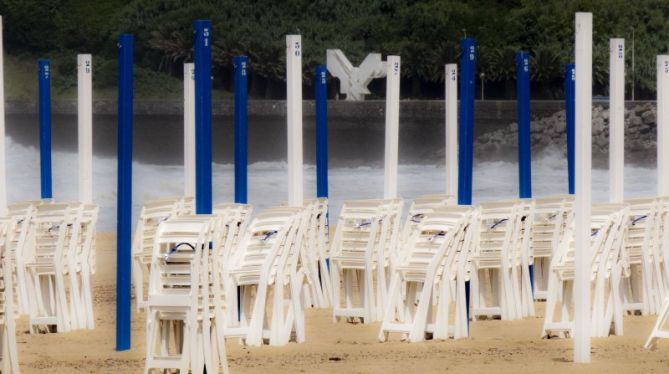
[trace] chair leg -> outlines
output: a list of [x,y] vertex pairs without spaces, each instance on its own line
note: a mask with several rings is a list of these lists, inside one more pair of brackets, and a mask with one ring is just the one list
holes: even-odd
[[449,337],[449,315],[450,293],[450,287],[448,277],[444,275],[438,285],[438,291],[437,312],[434,331],[433,335],[434,339],[440,339],[447,340]]
[[433,288],[432,286],[433,280],[429,277],[423,285],[423,287],[419,303],[414,315],[414,319],[412,329],[409,335],[409,341],[416,342],[422,341],[425,339],[427,319],[429,310],[432,306],[432,292]]

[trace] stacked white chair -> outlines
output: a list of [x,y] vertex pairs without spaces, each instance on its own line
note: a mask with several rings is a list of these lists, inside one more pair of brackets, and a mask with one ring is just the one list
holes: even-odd
[[34,242],[34,232],[31,228],[31,223],[35,214],[35,207],[33,203],[27,202],[21,202],[9,206],[8,215],[17,224],[13,225],[15,231],[8,234],[8,245],[17,276],[17,295],[19,299],[18,312],[22,314],[28,314],[29,310],[28,284],[25,265],[26,247]]
[[661,307],[665,288],[661,258],[661,237],[662,199],[655,197],[639,198],[625,200],[630,205],[630,213],[625,236],[625,244],[624,251],[629,269],[629,276],[623,283],[622,297],[624,310],[630,312],[639,312],[643,315],[657,314]]
[[[464,268],[471,245],[473,234],[473,209],[468,206],[452,206],[450,207],[434,208],[423,216],[401,248],[390,282],[389,293],[379,337],[381,341],[387,340],[389,333],[400,333],[410,341],[422,341],[429,333],[436,339],[448,339],[451,334],[456,338],[468,336]],[[453,326],[449,326],[450,305],[453,304],[455,314]]]
[[473,266],[471,286],[472,308],[472,316],[500,317],[505,320],[510,320],[522,318],[521,271],[522,260],[519,251],[520,247],[517,243],[519,232],[520,217],[526,213],[523,202],[519,200],[502,201],[482,203],[479,210],[477,236],[472,256]]
[[70,317],[70,304],[67,292],[67,283],[65,277],[68,273],[68,260],[71,241],[78,241],[78,233],[77,226],[82,214],[83,208],[81,204],[56,203],[37,205],[35,215],[31,225],[33,232],[34,242],[29,248],[25,265],[29,275],[27,284],[29,288],[28,293],[31,297],[29,301],[30,331],[34,333],[39,331],[64,332],[72,329]]
[[99,211],[99,207],[94,204],[85,204],[82,208],[82,213],[77,223],[75,223],[78,236],[71,240],[70,245],[68,259],[68,274],[70,278],[70,290],[71,310],[73,329],[82,328],[93,329],[95,325],[95,320],[93,311],[92,278],[92,264],[91,259],[95,259],[95,243],[96,227]]
[[320,308],[324,308],[329,307],[331,300],[332,289],[327,261],[328,261],[328,253],[327,248],[329,241],[329,229],[327,220],[328,202],[326,198],[305,200],[304,203],[307,225],[302,244],[301,259],[300,264],[307,278],[308,284],[305,289],[305,301],[308,306],[314,306]]
[[512,273],[516,272],[512,279],[519,279],[520,283],[520,315],[523,317],[535,316],[534,303],[534,298],[532,282],[530,270],[530,264],[534,263],[533,251],[531,249],[535,203],[533,199],[519,199],[519,213],[516,218],[512,243],[513,256],[512,257]]
[[[237,306],[238,293],[236,288],[228,288],[230,265],[242,238],[245,233],[253,208],[247,204],[239,204],[227,203],[214,206],[213,213],[218,219],[218,229],[214,231],[215,252],[211,258],[212,284],[212,305],[215,309],[214,313],[222,313],[223,326],[231,326],[236,324],[238,320],[236,312],[228,312],[228,300],[232,300],[233,307]],[[218,339],[223,342],[224,335]]]
[[550,271],[550,262],[557,248],[565,233],[566,229],[571,223],[574,196],[570,195],[560,195],[535,199],[534,215],[532,225],[532,234],[531,247],[534,261],[534,298],[537,300],[545,300],[547,295],[548,280]]
[[[608,336],[613,325],[615,335],[622,335],[622,322],[623,310],[621,294],[621,285],[624,274],[625,260],[623,251],[624,231],[629,215],[629,208],[624,204],[593,204],[591,222],[591,260],[593,297],[591,303],[592,327],[592,336],[599,337]],[[550,337],[558,335],[569,336],[573,328],[571,309],[573,301],[574,258],[573,225],[569,228],[552,261],[543,331],[544,336]],[[558,321],[557,311],[560,315]]]
[[657,273],[657,277],[663,279],[663,285],[659,291],[661,300],[669,296],[669,196],[662,196],[657,198],[661,207],[658,209],[659,213],[659,216],[656,223],[657,227],[653,250],[653,267]]
[[667,320],[669,320],[669,297],[664,302],[662,307],[658,314],[658,317],[652,331],[645,344],[643,348],[650,349],[655,349],[657,346],[657,341],[660,339],[665,339],[669,338],[669,329],[667,329]]
[[0,220],[0,253],[1,255],[0,264],[0,344],[1,348],[0,353],[1,356],[0,371],[6,374],[19,374],[18,356],[16,338],[16,324],[15,320],[18,316],[18,300],[20,299],[15,281],[17,279],[16,268],[10,244],[14,239],[17,229],[17,220],[10,218],[5,218]]
[[219,256],[218,260],[222,264],[228,264],[230,258],[234,253],[245,231],[252,214],[253,210],[252,206],[248,204],[226,203],[213,206],[213,214],[220,219],[219,225],[216,229],[216,241],[219,242],[217,252]]
[[399,241],[406,241],[421,222],[422,218],[437,208],[448,206],[455,204],[455,197],[448,195],[433,194],[435,195],[424,195],[415,198],[412,202],[408,212],[407,218],[402,229],[402,233]]
[[141,211],[135,230],[132,247],[133,259],[133,274],[137,308],[140,310],[144,308],[147,298],[144,288],[144,284],[148,280],[151,263],[153,244],[158,225],[163,221],[184,213],[188,204],[180,197],[151,200],[145,203]]
[[226,297],[228,315],[224,332],[226,336],[241,338],[248,346],[260,346],[268,339],[270,345],[283,345],[288,343],[293,335],[297,343],[304,342],[304,304],[303,289],[306,281],[304,273],[300,271],[299,264],[301,256],[303,235],[308,223],[304,209],[295,207],[275,207],[263,211],[252,220],[230,260],[226,283],[226,295],[233,295],[240,288],[241,305],[237,305],[237,297]]
[[[390,257],[395,250],[399,235],[399,228],[402,203],[400,199],[391,199],[387,200],[361,200],[345,202],[340,213],[334,239],[331,248],[331,272],[333,291],[333,317],[336,322],[342,317],[352,320],[357,317],[364,323],[381,320],[386,299],[388,277],[390,273]],[[355,296],[354,287],[357,283],[358,290],[358,303],[354,302]]]
[[212,281],[211,276],[211,249],[215,228],[218,224],[216,216],[209,215],[173,218],[160,223],[155,235],[151,265],[147,311],[147,351],[145,373],[175,369],[182,373],[204,373],[217,373],[220,367],[227,373],[227,362],[224,340],[219,340],[223,333],[222,315],[212,308],[210,294]]

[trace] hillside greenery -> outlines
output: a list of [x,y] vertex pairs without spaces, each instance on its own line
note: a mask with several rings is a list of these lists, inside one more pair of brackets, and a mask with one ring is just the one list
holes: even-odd
[[[536,98],[561,98],[564,64],[573,60],[574,12],[591,10],[594,14],[594,34],[593,69],[596,94],[607,96],[609,38],[616,37],[626,38],[627,92],[634,86],[637,99],[654,97],[656,55],[666,53],[669,46],[669,1],[664,0],[365,0],[109,0],[0,0],[0,13],[3,17],[8,81],[8,97],[31,97],[36,87],[36,59],[43,56],[52,60],[56,95],[72,96],[76,90],[76,54],[85,52],[94,54],[95,88],[103,97],[116,95],[116,39],[121,32],[135,34],[135,72],[138,97],[175,98],[181,95],[182,65],[192,58],[192,20],[209,19],[213,22],[214,84],[219,96],[227,96],[232,87],[232,57],[242,53],[250,58],[250,94],[256,98],[282,98],[285,90],[285,34],[300,33],[303,39],[303,57],[306,97],[310,95],[310,81],[315,65],[325,63],[325,49],[341,48],[356,66],[370,52],[402,55],[402,95],[406,98],[438,98],[443,96],[444,63],[457,62],[459,55],[459,40],[465,36],[475,37],[478,44],[478,73],[484,73],[486,98],[515,98],[515,53],[520,50],[530,51],[532,58],[532,95]],[[371,90],[377,95],[383,95],[383,82],[374,82]],[[632,51],[634,55],[634,72],[632,68]],[[334,97],[335,83],[330,94]]]

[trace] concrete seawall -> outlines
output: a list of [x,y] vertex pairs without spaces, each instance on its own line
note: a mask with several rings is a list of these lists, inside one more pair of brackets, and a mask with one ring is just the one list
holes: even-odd
[[[380,165],[383,160],[385,102],[380,100],[362,102],[328,101],[330,161],[333,166],[344,166]],[[160,164],[178,164],[182,162],[183,127],[182,116],[183,106],[181,101],[159,101],[137,100],[135,104],[134,147],[135,161]],[[400,162],[407,163],[440,163],[444,145],[444,102],[440,100],[426,101],[401,101],[400,116]],[[254,100],[249,102],[249,162],[284,160],[286,155],[285,116],[285,101]],[[19,145],[38,146],[38,130],[37,107],[35,102],[9,100],[6,107],[7,117],[7,132]],[[478,139],[508,128],[516,119],[516,101],[477,101],[475,105],[475,137]],[[94,103],[94,148],[97,156],[116,157],[116,102],[112,100],[101,100]],[[214,161],[221,163],[233,162],[232,100],[215,102],[213,110]],[[54,149],[72,151],[76,149],[76,100],[54,100],[52,104]],[[314,163],[314,101],[305,101],[303,107],[304,114],[305,162]],[[564,101],[532,101],[532,119],[547,118],[564,109]],[[486,156],[508,158],[508,150],[500,149],[500,154]],[[655,102],[627,102],[630,108]],[[608,107],[608,102],[594,102],[595,106]]]

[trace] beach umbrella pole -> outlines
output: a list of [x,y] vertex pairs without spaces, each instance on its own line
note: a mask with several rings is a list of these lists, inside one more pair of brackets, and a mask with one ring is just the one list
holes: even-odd
[[565,75],[564,79],[565,93],[565,113],[566,127],[567,149],[568,171],[568,190],[569,194],[575,194],[575,81],[575,65],[571,63],[565,65]]
[[317,65],[314,78],[315,96],[316,126],[316,156],[317,178],[317,198],[328,198],[328,133],[327,110],[327,67],[324,65]]
[[575,212],[574,240],[575,244],[574,315],[574,363],[589,363],[591,359],[591,328],[590,313],[591,275],[592,275],[590,254],[592,187],[591,147],[592,133],[591,123],[592,115],[592,13],[578,12],[575,18],[575,43],[576,105],[575,183],[576,191],[574,208]]
[[[516,54],[517,112],[518,138],[519,197],[520,199],[528,198],[532,198],[531,154],[531,137],[530,106],[530,56],[528,52],[521,51]],[[530,283],[532,291],[534,290],[534,267],[531,262],[528,267]]]
[[88,203],[93,203],[93,184],[92,161],[93,157],[92,118],[92,56],[89,54],[80,54],[77,56],[78,64],[78,97],[78,147],[79,169],[79,198],[81,202]]
[[610,39],[610,72],[609,97],[610,101],[609,112],[609,201],[615,203],[622,203],[624,198],[624,117],[625,105],[624,90],[625,80],[624,39]]
[[669,114],[666,107],[669,103],[669,55],[659,55],[657,58],[657,122],[657,179],[658,183],[657,192],[658,196],[665,196],[669,195],[669,174],[667,170],[669,163],[668,157],[669,153],[667,149],[669,145],[669,131],[666,130],[669,123]]
[[195,182],[196,178],[195,169],[195,115],[194,102],[195,92],[194,63],[185,63],[184,66],[184,153],[184,197],[195,197]]
[[118,139],[117,143],[118,173],[117,200],[117,290],[116,313],[116,351],[130,350],[131,346],[131,263],[132,191],[132,140],[133,118],[133,46],[134,42],[132,34],[122,34],[118,41],[119,56],[118,73]]
[[4,85],[4,58],[3,35],[3,29],[2,16],[0,16],[0,215],[6,215],[7,211],[7,195],[6,172],[5,129],[5,108]]
[[212,89],[211,72],[211,20],[196,20],[193,24],[194,34],[195,96],[195,149],[196,175],[195,196],[196,214],[212,214],[212,209],[212,119],[212,110],[211,93]]
[[531,138],[530,115],[530,74],[529,69],[530,57],[528,52],[520,52],[516,55],[517,95],[518,146],[519,187],[519,198],[532,198],[531,160]]
[[400,56],[387,56],[386,72],[386,96],[385,119],[385,146],[384,169],[384,199],[392,199],[398,197],[398,154],[399,132],[399,110],[401,61]]
[[248,157],[248,56],[236,56],[233,61],[234,71],[234,129],[235,195],[235,203],[246,204],[248,201],[248,173],[247,169]]
[[454,197],[458,195],[458,135],[457,92],[458,78],[457,80],[458,69],[457,64],[445,64],[445,145],[446,187],[446,194]]
[[302,44],[300,35],[286,35],[286,63],[287,95],[287,142],[288,184],[288,202],[290,206],[303,206],[303,173],[302,116]]
[[[461,59],[460,63],[461,73],[461,77],[459,82],[460,96],[458,164],[458,205],[472,205],[473,156],[474,108],[474,101],[476,66],[476,41],[472,38],[466,38],[461,41]],[[470,285],[468,280],[465,285],[466,309],[468,322],[470,315]]]
[[51,149],[51,95],[50,91],[51,71],[49,60],[41,59],[38,62],[38,81],[39,101],[38,105],[39,109],[39,129],[40,151],[40,170],[41,192],[41,199],[52,199],[52,172]]

